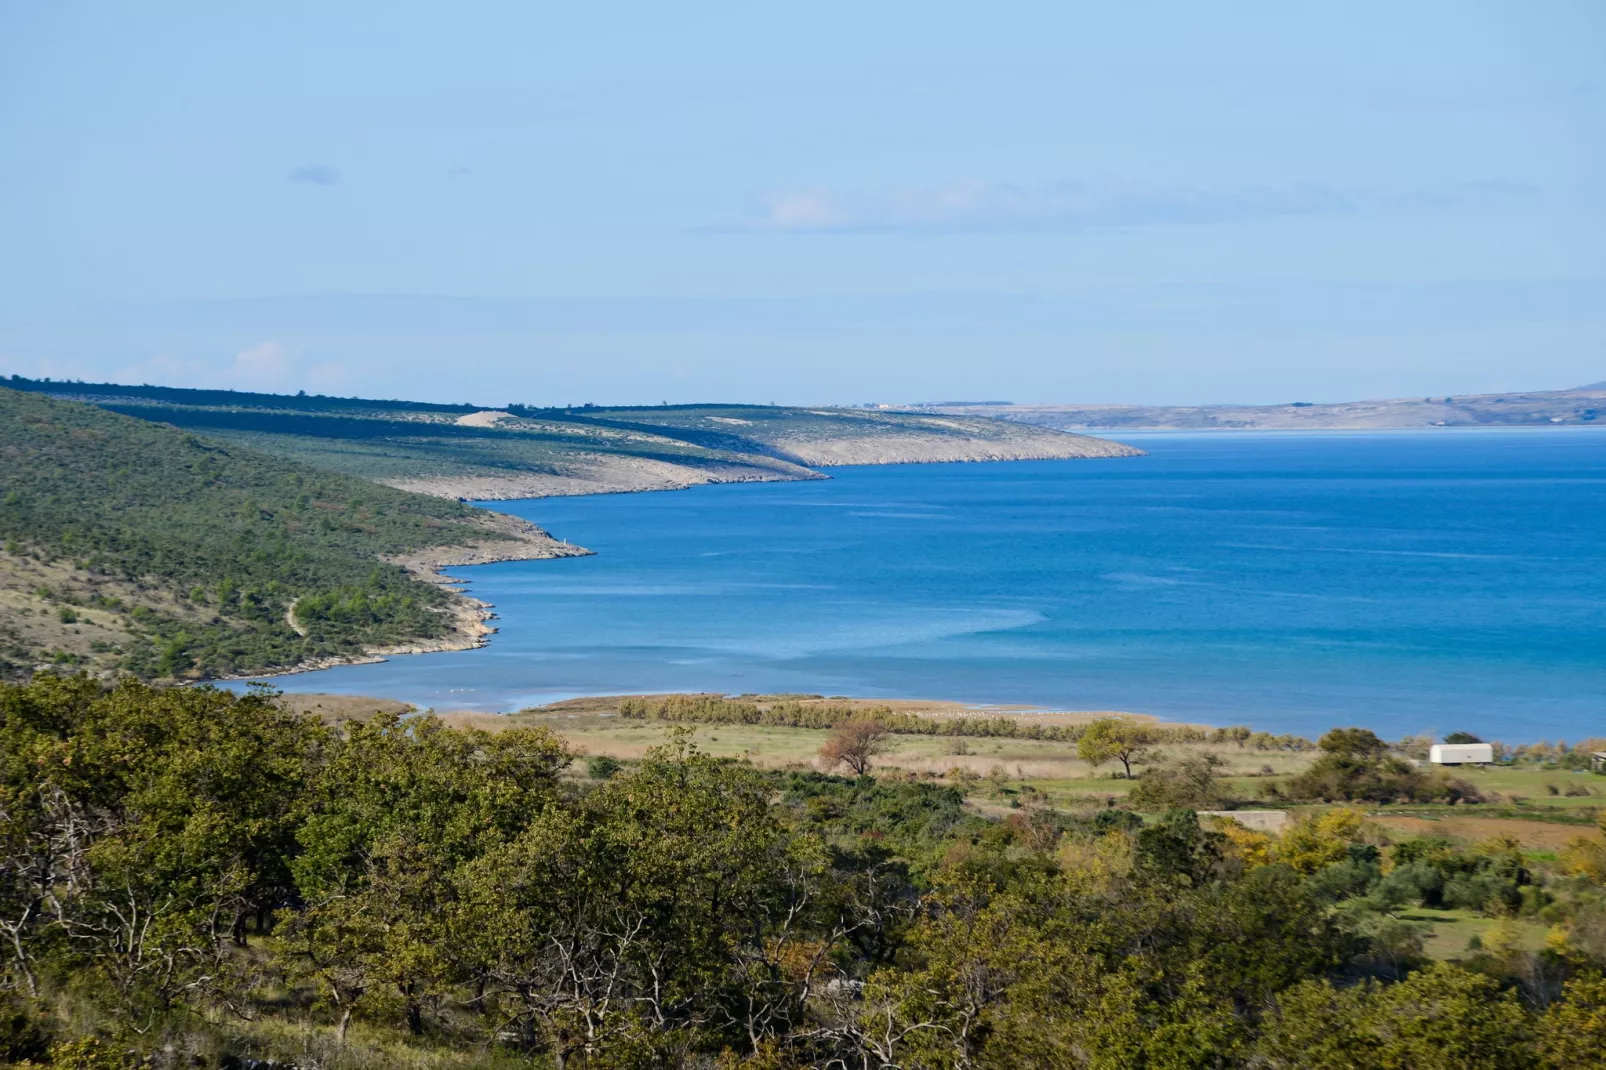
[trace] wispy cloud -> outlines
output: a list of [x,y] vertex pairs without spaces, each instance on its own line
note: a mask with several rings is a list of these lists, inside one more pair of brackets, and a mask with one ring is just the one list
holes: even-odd
[[938,188],[877,192],[844,191],[822,186],[776,191],[760,199],[743,222],[706,228],[717,231],[835,232],[1057,232],[1096,228],[1208,225],[1281,217],[1341,216],[1375,208],[1419,208],[1442,207],[1529,192],[1525,187],[1487,182],[1387,193],[1343,189],[1322,183],[1215,188],[1065,181],[1038,187],[967,180]]
[[288,174],[287,179],[290,183],[323,186],[332,186],[338,184],[341,178],[341,172],[333,167],[321,164],[311,164],[295,167]]
[[277,386],[288,380],[293,367],[290,355],[282,343],[267,341],[236,354],[229,372],[230,378],[243,384],[258,386]]
[[319,391],[343,385],[347,378],[346,369],[338,363],[309,364],[285,345],[275,341],[265,341],[240,351],[228,360],[180,358],[169,355],[157,355],[139,363],[122,368],[111,377],[113,381],[135,385],[149,383],[276,392],[309,387]]

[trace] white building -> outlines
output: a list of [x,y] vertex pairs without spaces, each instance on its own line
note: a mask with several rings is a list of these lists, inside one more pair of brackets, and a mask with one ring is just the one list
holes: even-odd
[[1493,745],[1486,743],[1474,744],[1435,744],[1430,747],[1429,761],[1434,764],[1445,765],[1478,764],[1493,763]]

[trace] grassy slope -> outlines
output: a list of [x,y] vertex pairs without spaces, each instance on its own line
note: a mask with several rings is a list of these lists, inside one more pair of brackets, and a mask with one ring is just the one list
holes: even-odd
[[501,497],[683,486],[701,482],[817,478],[806,464],[1072,456],[1111,456],[1137,452],[1102,441],[987,419],[843,410],[815,410],[754,406],[674,406],[641,408],[542,410],[522,408],[478,418],[472,406],[14,380],[11,386],[91,402],[129,415],[166,422],[354,475],[438,494]]
[[74,402],[0,388],[0,608],[0,672],[20,676],[42,661],[159,676],[202,676],[262,669],[357,652],[361,647],[439,636],[447,630],[448,594],[380,558],[496,537],[479,523],[483,513],[458,503],[411,494]]

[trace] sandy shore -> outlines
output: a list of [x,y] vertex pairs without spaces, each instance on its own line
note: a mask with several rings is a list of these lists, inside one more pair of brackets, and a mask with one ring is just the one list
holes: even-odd
[[[616,695],[582,697],[503,713],[463,710],[436,710],[436,714],[451,725],[501,730],[524,721],[546,717],[592,717],[617,715],[623,702],[629,699],[659,700],[698,693],[714,698],[729,698],[765,705],[781,702],[797,702],[807,705],[894,711],[934,719],[1009,717],[1033,724],[1048,725],[1084,724],[1102,718],[1121,717],[1157,724],[1171,724],[1151,714],[1106,710],[1051,710],[1021,705],[965,703],[943,700],[859,698],[842,696],[760,695],[727,696],[713,692]],[[318,713],[327,718],[346,719],[382,710],[417,711],[415,706],[387,698],[307,692],[285,692],[280,701],[299,712]]]
[[714,692],[594,696],[571,699],[515,711],[524,715],[583,715],[616,714],[627,699],[663,700],[688,694],[711,698],[726,698],[767,706],[782,702],[811,706],[846,707],[865,709],[889,709],[893,712],[937,719],[992,717],[1018,717],[1035,725],[1082,724],[1102,718],[1127,717],[1158,723],[1159,719],[1151,715],[1109,710],[1065,711],[1022,705],[965,703],[943,700],[868,698],[786,694],[743,695],[729,696]]

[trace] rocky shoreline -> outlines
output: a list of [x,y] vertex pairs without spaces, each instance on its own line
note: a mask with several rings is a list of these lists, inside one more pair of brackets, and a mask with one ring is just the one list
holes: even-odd
[[707,484],[812,480],[830,478],[798,465],[777,462],[773,467],[686,465],[621,457],[612,462],[565,474],[528,473],[504,476],[442,476],[386,481],[388,485],[400,490],[468,501],[489,501],[676,490]]
[[1087,459],[1143,456],[1144,451],[1121,443],[1065,432],[984,438],[966,434],[967,428],[957,423],[945,433],[897,432],[858,436],[781,438],[770,455],[744,454],[738,464],[683,463],[633,456],[594,456],[560,471],[489,475],[439,475],[382,481],[396,489],[468,501],[486,501],[686,489],[709,484],[814,480],[831,478],[815,469],[837,466]]
[[486,645],[497,629],[487,622],[494,618],[494,605],[457,590],[459,581],[443,574],[441,569],[500,562],[590,556],[594,551],[557,539],[540,527],[518,517],[487,511],[482,524],[488,536],[483,540],[452,546],[434,547],[386,560],[407,570],[413,577],[448,590],[453,598],[450,606],[451,626],[447,636],[394,645],[365,647],[361,653],[317,658],[283,668],[228,677],[222,679],[266,679],[346,665],[381,663],[391,656],[477,649]]
[[[636,457],[597,458],[585,468],[567,474],[526,472],[508,476],[446,476],[388,481],[396,489],[470,501],[485,501],[681,489],[703,484],[810,480],[831,478],[809,466],[984,462],[1143,456],[1143,451],[1121,443],[1067,433],[1021,439],[992,440],[942,435],[902,433],[882,436],[786,441],[779,447],[782,457],[747,458],[762,464],[684,465]],[[475,649],[485,646],[497,629],[488,623],[494,616],[494,606],[456,589],[460,582],[442,574],[441,569],[505,561],[549,559],[590,555],[594,552],[558,539],[536,525],[512,515],[485,510],[486,539],[457,546],[436,547],[389,559],[419,579],[450,590],[453,597],[451,630],[443,637],[390,646],[365,648],[361,654],[316,659],[273,672],[248,674],[250,679],[282,676],[343,665],[379,663],[391,656]]]

